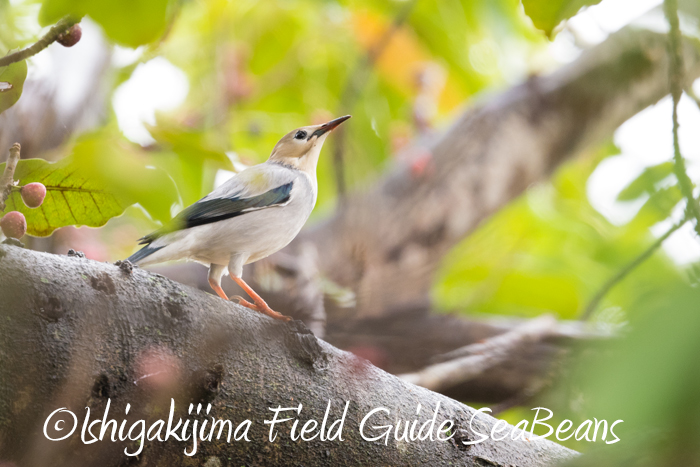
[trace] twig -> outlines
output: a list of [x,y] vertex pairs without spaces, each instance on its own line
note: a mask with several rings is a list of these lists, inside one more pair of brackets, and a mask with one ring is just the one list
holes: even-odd
[[643,252],[619,271],[606,282],[602,286],[591,300],[581,316],[582,321],[588,320],[597,307],[600,302],[611,289],[620,282],[631,272],[635,269],[653,254],[662,244],[668,238],[688,221],[690,216],[687,213],[682,220],[673,226]]
[[686,172],[685,162],[680,150],[678,130],[679,126],[677,109],[683,90],[684,79],[683,58],[681,46],[681,36],[677,6],[677,0],[664,0],[664,10],[670,26],[669,37],[670,61],[671,59],[670,75],[671,94],[673,99],[673,109],[672,113],[673,127],[674,167],[681,191],[687,200],[688,210],[697,221],[695,227],[696,232],[700,235],[700,205],[693,195],[693,184]]
[[547,337],[556,330],[556,319],[550,315],[544,315],[525,323],[521,326],[506,333],[495,336],[479,343],[469,345],[446,354],[455,357],[448,361],[430,365],[415,373],[400,375],[398,376],[407,381],[434,391],[439,391],[467,381],[481,374],[487,370],[505,361],[524,344],[539,341]]
[[38,53],[47,47],[52,43],[57,40],[59,35],[65,32],[80,21],[80,17],[66,16],[57,23],[38,41],[32,45],[26,48],[0,58],[0,67],[24,60]]
[[20,153],[21,147],[19,143],[14,143],[9,152],[9,155],[4,172],[0,178],[0,212],[4,211],[5,207],[5,202],[9,196],[13,187],[14,175],[17,163],[20,159]]
[[[364,58],[350,75],[341,95],[339,114],[348,113],[369,75],[369,71],[389,43],[391,38],[405,22],[418,0],[411,0],[400,10],[389,28],[380,39],[368,52]],[[345,129],[341,127],[337,131],[334,141],[333,164],[338,196],[341,202],[346,192],[346,185],[344,163],[345,141]]]

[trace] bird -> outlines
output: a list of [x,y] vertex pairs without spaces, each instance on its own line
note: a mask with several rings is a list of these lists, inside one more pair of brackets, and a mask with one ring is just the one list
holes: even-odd
[[206,196],[183,210],[161,228],[139,239],[139,244],[144,246],[126,259],[134,265],[143,266],[169,261],[186,260],[198,262],[208,266],[208,283],[221,299],[230,300],[221,287],[221,280],[226,271],[250,298],[252,303],[240,296],[232,296],[239,304],[281,321],[290,321],[291,318],[275,311],[242,279],[243,266],[267,257],[289,244],[297,235],[309,217],[316,203],[318,190],[316,169],[323,143],[331,132],[351,116],[347,115],[322,124],[298,128],[284,135],[274,147],[267,161],[242,170]]

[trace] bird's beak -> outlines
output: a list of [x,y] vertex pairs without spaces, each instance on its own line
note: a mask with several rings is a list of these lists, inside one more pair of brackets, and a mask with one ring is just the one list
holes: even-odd
[[318,130],[314,131],[311,136],[315,136],[319,137],[324,134],[334,129],[342,123],[352,117],[349,115],[345,115],[347,116],[340,117],[330,121],[321,125]]

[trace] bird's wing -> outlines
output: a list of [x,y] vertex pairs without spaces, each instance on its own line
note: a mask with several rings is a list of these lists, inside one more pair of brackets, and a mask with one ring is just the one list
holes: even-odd
[[[190,228],[224,220],[239,216],[249,212],[284,205],[289,201],[294,183],[294,179],[283,183],[288,177],[271,176],[263,171],[254,170],[246,174],[247,170],[237,175],[209,195],[180,212],[172,221],[162,228],[140,239],[140,244],[148,244],[165,235],[174,231]],[[261,188],[272,183],[281,183],[273,188],[261,192]]]

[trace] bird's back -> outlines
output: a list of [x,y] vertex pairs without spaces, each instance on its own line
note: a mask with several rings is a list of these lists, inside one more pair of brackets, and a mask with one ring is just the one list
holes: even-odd
[[316,180],[300,170],[272,162],[267,162],[249,168],[237,174],[201,200],[184,210],[174,219],[173,224],[145,237],[148,246],[131,257],[142,265],[181,259],[189,259],[208,264],[228,264],[231,256],[237,254],[246,256],[246,263],[263,258],[286,246],[297,234],[308,218],[316,202]]

